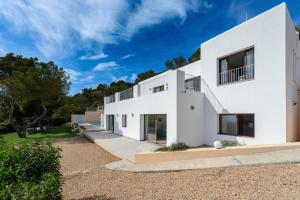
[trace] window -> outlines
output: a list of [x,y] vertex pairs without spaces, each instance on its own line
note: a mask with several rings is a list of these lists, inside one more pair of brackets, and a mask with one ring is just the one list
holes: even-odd
[[221,85],[246,80],[253,79],[254,77],[254,48],[250,48],[252,49],[245,50],[231,55],[220,59],[218,61],[218,84]]
[[245,136],[254,137],[254,114],[220,114],[219,117],[219,134],[231,135],[236,136]]
[[153,93],[155,93],[159,92],[164,91],[164,85],[159,86],[153,88]]
[[123,114],[122,117],[122,127],[126,127],[127,125],[127,115]]

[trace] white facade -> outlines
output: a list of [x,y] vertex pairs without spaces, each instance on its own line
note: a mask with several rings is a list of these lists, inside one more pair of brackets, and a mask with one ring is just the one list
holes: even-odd
[[[139,140],[145,140],[144,114],[165,114],[167,118],[167,136],[166,141],[167,145],[178,142],[183,142],[191,146],[206,144],[210,145],[217,140],[235,140],[243,144],[272,144],[289,142],[297,140],[297,88],[300,83],[300,47],[299,36],[296,32],[295,28],[285,4],[282,4],[227,31],[201,44],[201,60],[183,67],[177,70],[168,71],[141,82],[133,87],[133,97],[119,102],[119,93],[116,93],[116,101],[112,103],[105,103],[104,112],[105,116],[114,115],[114,132],[129,137]],[[220,84],[219,68],[221,58],[240,52],[246,49],[254,49],[253,75],[251,79],[225,84]],[[244,136],[234,136],[219,134],[220,127],[219,120],[220,114],[245,114],[254,114],[254,136],[250,137]],[[190,90],[185,88],[185,80],[190,78],[201,76],[201,91]],[[164,91],[153,93],[154,87],[164,85]],[[127,117],[126,127],[122,127],[122,117],[125,113]],[[242,80],[239,72],[237,80]],[[106,129],[109,122],[104,122]],[[243,78],[249,77],[247,73]]]

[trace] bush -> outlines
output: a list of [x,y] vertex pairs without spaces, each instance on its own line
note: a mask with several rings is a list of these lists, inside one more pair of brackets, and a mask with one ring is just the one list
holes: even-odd
[[168,147],[162,147],[155,150],[156,151],[176,151],[185,150],[191,147],[188,146],[184,143],[175,143]]
[[0,123],[0,134],[3,133],[13,132],[14,131],[13,126],[8,122],[10,121],[6,120]]
[[2,141],[0,148],[3,149],[4,145],[6,150],[0,150],[0,199],[61,199],[62,176],[59,170],[59,162],[60,154],[59,156],[60,149],[53,147],[49,144],[41,144],[37,143],[23,144],[17,147],[13,146],[9,146]]

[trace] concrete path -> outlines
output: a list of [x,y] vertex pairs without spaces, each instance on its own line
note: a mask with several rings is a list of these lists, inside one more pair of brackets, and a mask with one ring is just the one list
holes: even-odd
[[106,150],[116,156],[122,159],[128,160],[132,162],[134,162],[136,153],[145,152],[151,152],[160,147],[162,146],[155,144],[143,141],[140,141],[136,140],[106,131],[87,131],[84,135]]
[[100,126],[95,124],[85,123],[81,123],[83,124],[79,124],[79,126],[83,127],[87,130],[85,131],[91,131],[89,132],[94,131],[101,131],[104,129]]
[[144,172],[167,171],[173,171],[193,169],[215,168],[220,167],[231,167],[249,165],[269,164],[286,163],[300,163],[300,148],[294,149],[286,150],[264,153],[260,153],[244,155],[223,157],[207,158],[198,159],[167,162],[154,164],[135,164],[131,162],[124,160],[113,162],[106,165],[107,168],[113,170],[117,170],[137,172]]

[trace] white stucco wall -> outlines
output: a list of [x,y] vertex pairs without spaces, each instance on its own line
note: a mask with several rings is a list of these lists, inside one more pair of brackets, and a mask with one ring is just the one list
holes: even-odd
[[[167,145],[177,142],[184,142],[192,146],[204,144],[211,144],[216,140],[236,140],[242,144],[263,144],[282,143],[295,140],[297,119],[295,101],[297,101],[296,89],[300,82],[300,44],[292,22],[285,4],[282,4],[227,31],[206,42],[201,45],[201,60],[183,67],[178,70],[165,72],[142,82],[134,88],[135,98],[105,105],[105,115],[115,114],[115,132],[136,139],[143,139],[143,114],[167,114]],[[217,86],[218,58],[244,50],[250,47],[254,47],[254,80]],[[255,137],[237,137],[218,134],[219,126],[219,117],[220,113],[247,114],[252,112],[255,116]],[[185,91],[183,82],[187,75],[201,76],[201,92]],[[296,60],[297,70],[296,82],[294,81],[293,54],[293,48],[299,58]],[[164,84],[165,91],[153,94],[152,88]],[[127,128],[121,127],[122,114],[127,114]],[[193,111],[190,106],[195,107]]]
[[295,28],[288,10],[286,10],[286,14],[285,18],[286,22],[286,44],[285,48],[286,58],[286,75],[285,73],[286,79],[286,120],[287,124],[286,131],[286,141],[289,142],[297,141],[297,103],[297,89],[299,85],[300,81],[300,66],[299,59],[300,55],[298,49],[300,48],[299,35],[296,33]]
[[[229,30],[206,42],[201,45],[201,61],[199,61],[199,68],[195,65],[187,66],[180,69],[186,72],[197,75],[198,71],[206,85],[204,104],[205,134],[205,143],[212,144],[214,140],[235,139],[231,136],[218,135],[218,113],[255,113],[255,137],[237,137],[236,139],[241,143],[250,144],[273,143],[284,143],[286,139],[286,102],[285,95],[286,91],[285,82],[285,32],[286,28],[285,25],[286,7],[284,3],[276,7]],[[240,51],[250,47],[254,47],[255,76],[254,80],[220,86],[217,86],[217,74],[218,58]]]

